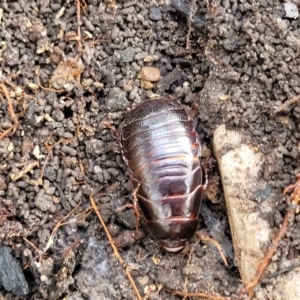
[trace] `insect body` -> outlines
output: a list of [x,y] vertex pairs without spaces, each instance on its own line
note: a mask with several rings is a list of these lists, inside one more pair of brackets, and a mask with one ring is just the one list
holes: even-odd
[[117,133],[124,157],[130,170],[131,181],[136,192],[137,201],[146,221],[147,226],[151,234],[167,251],[174,252],[181,250],[195,232],[199,222],[198,217],[205,187],[205,172],[199,160],[201,148],[194,126],[193,121],[181,104],[169,99],[146,100],[127,114]]

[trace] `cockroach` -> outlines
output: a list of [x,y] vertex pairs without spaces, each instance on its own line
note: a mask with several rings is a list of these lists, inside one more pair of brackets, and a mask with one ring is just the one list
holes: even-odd
[[200,161],[201,146],[192,118],[180,103],[170,99],[161,98],[156,100],[146,100],[127,113],[123,122],[115,134],[120,144],[124,159],[129,169],[134,192],[133,195],[144,217],[149,232],[160,244],[166,250],[170,252],[176,252],[181,250],[196,231],[199,221],[199,214],[203,195],[206,185],[206,172]]

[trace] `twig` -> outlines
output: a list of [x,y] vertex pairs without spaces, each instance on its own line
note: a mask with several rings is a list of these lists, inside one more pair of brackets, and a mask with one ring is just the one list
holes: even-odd
[[47,88],[43,86],[42,85],[40,81],[40,71],[39,73],[40,66],[38,66],[35,71],[35,73],[37,76],[37,81],[40,88],[46,91],[54,92],[59,93],[61,93],[65,91],[64,89],[59,90],[48,88]]
[[205,293],[198,292],[192,293],[187,293],[179,291],[166,290],[172,293],[174,295],[183,296],[183,299],[181,300],[184,300],[189,297],[202,297],[206,299],[217,300],[232,300],[232,297],[231,299],[227,297],[223,297],[218,295],[214,296],[215,295],[209,295]]
[[14,124],[18,125],[19,123],[19,122],[14,112],[13,105],[10,97],[5,85],[2,83],[0,86],[1,86],[1,90],[2,89],[5,96],[8,102],[8,110],[14,122]]
[[267,280],[271,279],[280,275],[288,272],[292,270],[300,267],[300,262],[296,262],[298,263],[294,263],[294,264],[283,269],[273,273],[269,275],[268,276],[266,279]]
[[192,0],[190,4],[190,8],[187,20],[188,30],[186,37],[186,50],[190,50],[191,48],[190,37],[193,30],[193,19],[196,13],[196,0]]
[[0,138],[0,140],[4,138],[6,136],[12,131],[15,132],[19,124],[18,118],[17,117],[14,111],[13,107],[13,103],[11,99],[4,83],[1,83],[0,86],[4,94],[8,104],[8,112],[13,121],[14,124],[8,129],[1,133]]
[[42,257],[44,253],[44,252],[38,249],[32,242],[27,239],[28,238],[23,237],[23,241],[24,240],[34,248],[38,253],[38,257]]
[[221,246],[220,245],[217,241],[199,232],[196,233],[199,238],[203,241],[212,243],[218,250],[223,261],[226,266],[228,266],[228,264],[224,253]]
[[47,243],[43,250],[44,253],[48,251],[48,250],[51,246],[52,245],[54,240],[54,236],[57,231],[59,228],[60,227],[69,224],[69,222],[64,222],[63,224],[63,221],[70,217],[71,214],[78,208],[81,203],[81,199],[76,206],[64,217],[57,223],[51,233]]
[[77,0],[77,34],[78,50],[81,54],[83,50],[81,40],[81,15],[80,11],[81,7],[80,0]]
[[292,204],[289,210],[285,216],[281,227],[271,244],[269,248],[264,257],[259,265],[254,277],[251,282],[247,284],[245,288],[240,292],[238,299],[240,300],[245,293],[248,293],[250,300],[253,296],[253,289],[259,282],[264,272],[276,250],[281,240],[286,232],[288,228],[289,222],[294,216],[296,207],[299,203],[300,199],[300,174],[297,174],[297,179],[296,183],[289,186],[284,189],[283,194],[293,191],[291,195],[287,200]]
[[283,223],[281,227],[269,248],[260,264],[259,265],[257,270],[252,280],[240,293],[238,299],[241,299],[244,294],[248,293],[250,300],[253,296],[253,288],[258,284],[260,279],[269,263],[277,248],[282,238],[286,232],[287,230],[290,218],[294,215],[295,211],[291,210],[285,216]]
[[290,99],[289,99],[286,101],[280,106],[276,109],[275,113],[278,113],[282,111],[290,111],[293,104],[295,104],[300,101],[300,95],[298,95],[294,97]]
[[78,246],[83,241],[82,239],[78,239],[64,251],[62,255],[62,260],[64,260],[64,259],[70,251],[71,250]]
[[141,249],[139,249],[139,252],[136,258],[138,261],[142,261],[144,260],[150,255],[158,249],[161,247],[159,246],[156,247],[152,250],[148,252],[148,253],[141,257]]
[[24,92],[24,89],[19,87],[20,86],[15,85],[12,83],[8,81],[5,81],[5,84],[15,89],[21,89],[22,91],[22,95],[23,95],[28,98],[31,99],[35,99],[33,96],[29,95],[28,94]]
[[49,145],[49,141],[53,134],[51,134],[46,140],[44,143],[45,148],[48,150],[48,153],[42,168],[41,174],[40,175],[36,182],[36,186],[43,185],[43,184],[42,180],[45,168],[47,164],[49,158],[52,152],[52,149],[57,145],[63,142],[63,143],[67,143],[67,144],[72,142],[74,140],[72,139],[68,140],[64,139],[61,139],[52,145]]
[[[93,198],[93,196],[90,196],[90,201],[93,208],[98,217],[99,220],[105,232],[109,242],[117,258],[122,266],[126,265],[125,264],[125,262],[121,256],[118,250],[110,233],[98,209]],[[137,298],[137,299],[142,300],[142,298],[131,275],[127,268],[124,268],[125,273],[131,284],[136,294]]]
[[[64,222],[65,220],[69,218],[74,211],[80,206],[81,202],[81,199],[76,206],[54,226],[54,228],[51,233],[47,243],[43,250],[39,250],[34,244],[24,237],[23,238],[26,242],[30,244],[38,253],[37,257],[35,258],[39,258],[41,260],[46,253],[52,245],[54,241],[54,236],[59,228],[70,223],[69,221]],[[91,213],[91,207],[89,207],[89,208],[75,215],[75,218],[83,214],[85,214],[82,219],[78,222],[84,221],[87,216]],[[81,239],[79,239],[65,250],[63,255],[62,258],[66,255],[66,253],[77,246],[81,241]]]

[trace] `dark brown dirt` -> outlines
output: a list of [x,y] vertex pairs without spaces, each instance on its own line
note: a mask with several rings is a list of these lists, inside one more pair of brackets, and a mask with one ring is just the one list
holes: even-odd
[[[221,1],[148,0],[130,1],[99,0],[81,1],[80,20],[78,24],[76,1],[1,1],[0,8],[0,157],[0,239],[6,262],[10,262],[12,273],[5,273],[14,284],[8,285],[0,275],[0,299],[136,299],[135,295],[123,269],[129,268],[143,299],[183,299],[169,290],[214,293],[233,298],[242,287],[234,264],[230,241],[230,233],[218,171],[213,158],[210,174],[211,187],[205,199],[204,220],[199,228],[219,240],[227,255],[230,267],[226,267],[214,245],[199,242],[195,235],[183,252],[173,255],[158,248],[142,223],[138,240],[134,240],[135,216],[131,210],[115,211],[131,200],[128,172],[120,154],[116,152],[115,139],[103,120],[118,128],[127,109],[155,94],[173,97],[188,107],[199,104],[198,129],[203,142],[203,157],[209,156],[214,128],[223,123],[250,136],[257,148],[270,159],[261,175],[278,195],[270,221],[274,229],[280,226],[286,206],[281,193],[284,187],[294,181],[294,175],[299,172],[300,108],[298,98],[300,93],[299,18],[293,19],[286,16],[283,3],[271,0]],[[120,266],[97,219],[90,209],[90,194],[94,198],[127,266]],[[297,260],[299,253],[299,216],[287,233],[288,243],[278,251],[278,266],[282,255]],[[142,88],[138,74],[143,66],[154,66],[160,70],[161,78],[150,91]],[[10,100],[17,119],[16,123],[9,105]],[[3,134],[16,125],[8,134]]]

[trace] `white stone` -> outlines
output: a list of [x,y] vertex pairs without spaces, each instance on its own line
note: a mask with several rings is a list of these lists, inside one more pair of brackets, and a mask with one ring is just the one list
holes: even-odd
[[264,218],[265,213],[272,210],[267,201],[258,204],[253,201],[253,194],[263,187],[262,183],[259,178],[259,172],[263,164],[263,155],[257,151],[255,147],[242,142],[243,136],[235,131],[227,131],[223,124],[214,132],[214,152],[217,159],[223,186],[230,224],[232,235],[235,254],[235,261],[241,274],[243,281],[248,282],[252,279],[256,271],[257,265],[261,260],[264,255],[264,250],[271,240],[270,236],[271,232],[268,222]]
[[[272,232],[267,219],[267,215],[273,208],[275,201],[275,193],[271,192],[267,199],[259,203],[254,201],[256,192],[261,189],[268,188],[268,184],[258,175],[265,162],[265,157],[247,138],[237,131],[227,130],[223,124],[215,130],[213,142],[215,156],[218,162],[225,197],[235,253],[235,263],[240,271],[241,277],[243,282],[248,283],[252,280],[259,265],[274,237],[278,229]],[[297,269],[275,277],[273,282],[266,285],[266,288],[258,290],[257,299],[277,299],[300,300],[300,268]],[[276,265],[271,263],[265,273],[266,274],[276,272]],[[287,259],[286,264],[291,263]],[[281,261],[282,269],[284,266]]]
[[221,125],[214,133],[214,152],[217,159],[221,176],[226,202],[231,230],[236,262],[244,282],[250,282],[256,271],[257,265],[261,260],[264,255],[264,250],[270,241],[271,230],[268,223],[264,217],[265,213],[271,209],[267,201],[259,204],[253,201],[253,194],[259,189],[263,187],[259,177],[259,172],[263,163],[263,155],[256,150],[254,146],[242,142],[242,135],[235,131],[226,130],[225,125]]
[[285,3],[284,4],[284,8],[286,13],[286,17],[288,18],[292,18],[295,19],[299,17],[299,13],[297,5],[293,3],[287,2]]

